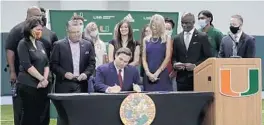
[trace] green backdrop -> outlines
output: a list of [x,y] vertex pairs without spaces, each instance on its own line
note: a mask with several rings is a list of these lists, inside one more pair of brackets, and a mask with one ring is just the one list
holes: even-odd
[[88,22],[89,22],[93,21],[97,23],[99,29],[100,37],[104,42],[106,42],[110,41],[113,37],[113,30],[116,24],[117,23],[122,20],[126,17],[130,17],[135,21],[131,22],[134,33],[134,38],[135,40],[139,40],[140,36],[140,32],[144,25],[148,24],[150,19],[152,15],[156,14],[160,14],[164,16],[165,17],[171,18],[175,23],[174,34],[177,33],[178,21],[179,12],[157,12],[135,11],[116,11],[110,10],[112,11],[94,10],[51,10],[49,11],[50,17],[50,22],[51,28],[57,35],[59,39],[65,38],[66,34],[65,29],[66,23],[73,15],[75,13],[82,16],[86,19],[84,23],[86,27]]

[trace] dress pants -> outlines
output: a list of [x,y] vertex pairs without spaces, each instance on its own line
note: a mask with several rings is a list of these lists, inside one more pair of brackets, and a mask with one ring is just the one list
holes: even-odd
[[22,112],[22,107],[20,94],[18,93],[18,89],[17,91],[16,89],[17,93],[15,97],[12,97],[13,105],[13,110],[14,114],[13,112],[14,116],[14,125],[20,125],[20,123]]
[[48,97],[47,96],[49,88],[42,88],[38,89],[30,86],[19,83],[18,86],[18,91],[20,95],[22,104],[22,116],[20,125],[49,125],[50,119],[50,101]]

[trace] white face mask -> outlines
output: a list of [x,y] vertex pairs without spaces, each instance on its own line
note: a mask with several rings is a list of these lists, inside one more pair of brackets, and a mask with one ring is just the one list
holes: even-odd
[[206,19],[200,19],[199,21],[198,19],[198,23],[202,29],[203,28],[206,26],[207,26],[208,23]]
[[174,30],[166,30],[165,33],[170,36],[172,35],[173,31]]
[[81,34],[84,30],[84,25],[81,25],[80,27],[81,29],[80,28]]
[[98,30],[94,30],[96,31],[92,31],[90,34],[91,37],[96,38],[98,34]]

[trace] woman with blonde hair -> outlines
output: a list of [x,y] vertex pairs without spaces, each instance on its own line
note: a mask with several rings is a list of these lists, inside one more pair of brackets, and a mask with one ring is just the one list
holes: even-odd
[[107,58],[106,47],[105,43],[100,39],[99,35],[98,28],[95,22],[92,22],[88,23],[85,29],[84,33],[84,37],[85,37],[90,40],[91,40],[94,46],[96,57],[96,67],[97,67],[107,62]]
[[158,14],[154,14],[156,15],[153,15],[150,21],[150,28],[152,32],[151,36],[145,38],[143,42],[143,46],[142,61],[145,72],[143,79],[144,90],[147,91],[172,91],[172,85],[169,77],[169,73],[167,68],[166,68],[168,63],[169,63],[171,56],[171,38],[165,32],[165,22],[164,17]]

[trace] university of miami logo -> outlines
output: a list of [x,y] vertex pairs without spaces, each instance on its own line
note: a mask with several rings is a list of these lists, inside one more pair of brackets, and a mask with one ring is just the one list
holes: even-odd
[[248,87],[246,91],[242,92],[237,92],[232,90],[231,73],[231,69],[220,69],[220,93],[227,96],[236,97],[250,96],[257,93],[259,90],[259,69],[255,68],[252,68],[248,69]]

